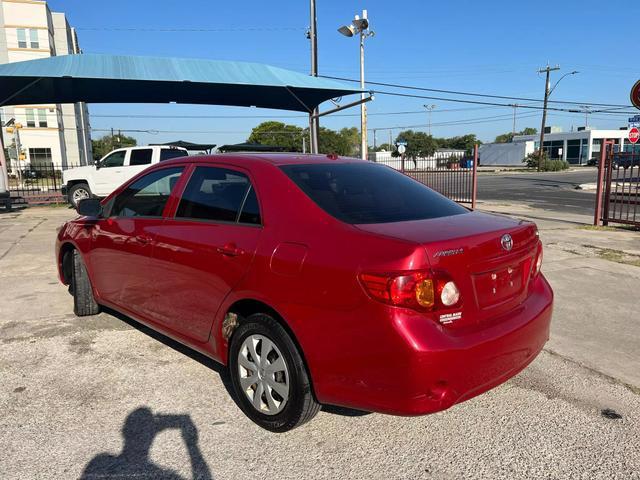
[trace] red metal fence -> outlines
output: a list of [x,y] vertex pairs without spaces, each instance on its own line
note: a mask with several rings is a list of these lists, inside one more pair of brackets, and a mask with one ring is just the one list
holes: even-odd
[[610,143],[605,142],[599,164],[597,197],[594,224],[606,225],[610,222],[615,223],[635,225],[640,227],[640,152],[616,152]]
[[476,144],[473,155],[462,155],[443,152],[437,152],[433,156],[426,159],[420,159],[420,163],[407,159],[401,159],[401,171],[440,193],[457,202],[471,204],[471,208],[475,208],[477,192],[477,168],[478,150]]

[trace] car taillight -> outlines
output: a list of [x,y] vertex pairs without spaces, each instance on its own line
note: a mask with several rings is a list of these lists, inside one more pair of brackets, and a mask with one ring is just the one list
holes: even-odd
[[532,273],[533,277],[537,276],[540,272],[543,259],[543,250],[542,243],[539,243],[538,248],[538,252]]
[[459,289],[452,280],[443,274],[425,271],[391,274],[363,273],[359,275],[359,280],[365,291],[372,298],[387,304],[423,311],[438,308],[448,308],[460,304],[461,299]]

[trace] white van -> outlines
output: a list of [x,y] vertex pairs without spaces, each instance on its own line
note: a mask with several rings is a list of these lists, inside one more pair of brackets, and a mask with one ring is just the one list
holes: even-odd
[[91,197],[103,197],[107,196],[122,184],[151,165],[170,159],[187,156],[187,149],[168,146],[142,146],[116,149],[98,161],[95,165],[79,167],[63,171],[63,180],[62,193],[67,196],[68,201],[72,206],[76,207],[79,200]]

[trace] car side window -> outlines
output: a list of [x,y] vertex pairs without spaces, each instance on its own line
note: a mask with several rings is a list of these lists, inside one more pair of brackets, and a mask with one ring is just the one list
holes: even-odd
[[[186,187],[176,213],[176,218],[185,218],[229,222],[238,222],[242,207],[252,190],[249,178],[240,172],[221,168],[200,166],[196,167]],[[255,223],[257,205],[252,208],[253,214],[247,210],[247,217],[253,221],[246,223]],[[259,219],[259,212],[256,217]]]
[[131,166],[146,165],[151,164],[153,153],[152,149],[147,148],[145,149],[137,149],[131,150],[129,165]]
[[161,217],[171,192],[177,183],[183,170],[183,167],[174,167],[154,171],[142,177],[130,185],[117,196],[114,201],[109,216],[124,217]]
[[100,168],[123,167],[125,158],[127,151],[123,150],[114,152],[106,157],[105,159],[100,162]]

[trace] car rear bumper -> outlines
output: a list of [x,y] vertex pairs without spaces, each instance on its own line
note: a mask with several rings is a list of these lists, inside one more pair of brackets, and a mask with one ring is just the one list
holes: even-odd
[[[368,361],[369,369],[360,370],[362,378],[343,388],[330,402],[358,409],[398,415],[420,415],[440,411],[480,394],[504,382],[518,373],[536,358],[548,339],[552,312],[553,294],[542,274],[532,286],[529,298],[514,311],[489,325],[450,331],[419,314],[399,309],[393,316],[395,330],[404,341],[404,348],[387,356],[384,367],[373,358]],[[379,373],[384,368],[384,375],[376,374],[376,369]]]

